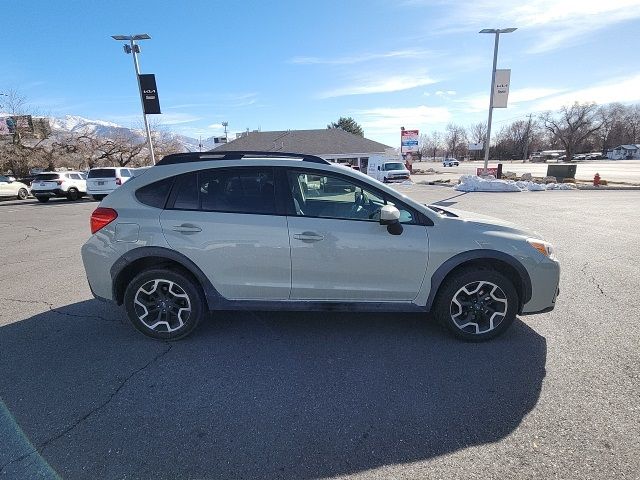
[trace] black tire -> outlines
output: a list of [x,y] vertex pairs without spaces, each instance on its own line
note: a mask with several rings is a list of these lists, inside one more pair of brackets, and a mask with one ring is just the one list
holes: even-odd
[[[517,292],[511,281],[497,271],[486,269],[460,271],[447,279],[438,292],[434,306],[434,317],[455,336],[465,341],[478,342],[489,340],[498,336],[508,329],[513,322],[518,311],[519,300]],[[466,294],[471,291],[472,295]]]
[[37,200],[42,203],[44,203],[48,202],[50,198],[46,196],[36,196]]
[[68,192],[67,190],[67,196],[68,200],[73,201],[75,201],[79,199],[80,197],[79,191],[77,189],[73,188],[69,188]]
[[[180,272],[163,268],[142,271],[128,284],[124,297],[124,303],[129,319],[137,330],[150,337],[165,340],[176,340],[186,337],[196,328],[206,311],[204,296],[200,287],[190,275]],[[151,318],[155,316],[154,320],[148,322],[162,323],[162,325],[149,324],[145,323],[146,318]],[[176,315],[182,310],[189,306],[191,311]],[[136,303],[136,297],[139,293],[138,300],[147,306]],[[181,297],[182,293],[188,297],[188,301]],[[164,311],[161,307],[162,301],[166,307]],[[164,290],[167,286],[170,291]]]
[[19,200],[23,200],[27,199],[28,195],[28,193],[27,189],[23,188],[20,188],[18,192],[17,197]]
[[92,195],[93,200],[100,202],[100,201],[104,199],[105,195]]

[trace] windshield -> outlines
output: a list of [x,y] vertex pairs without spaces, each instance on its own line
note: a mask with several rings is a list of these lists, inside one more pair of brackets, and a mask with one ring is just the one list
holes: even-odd
[[56,180],[59,178],[59,174],[55,173],[48,173],[46,174],[40,174],[36,176],[35,181],[45,181]]
[[116,173],[115,169],[107,168],[96,168],[98,169],[93,169],[89,171],[88,178],[111,178],[116,177]]
[[385,171],[398,170],[403,170],[405,169],[404,165],[400,162],[395,162],[391,163],[385,163],[384,165],[384,169]]

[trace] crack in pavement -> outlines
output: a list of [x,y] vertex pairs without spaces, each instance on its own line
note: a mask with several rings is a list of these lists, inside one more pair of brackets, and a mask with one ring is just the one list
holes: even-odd
[[21,461],[35,454],[42,454],[47,447],[53,442],[72,431],[82,423],[96,413],[105,408],[135,375],[151,366],[171,351],[173,345],[168,342],[164,342],[167,348],[155,355],[151,360],[141,367],[135,370],[126,377],[117,387],[106,400],[75,421],[61,432],[51,437],[38,445],[33,449],[11,460],[0,467],[0,475],[2,475],[4,470],[10,465]]
[[598,282],[596,278],[593,274],[586,272],[586,270],[589,265],[588,263],[585,263],[583,267],[580,269],[581,273],[585,275],[587,279],[591,281],[596,287],[599,290],[600,294],[608,298],[611,298],[603,289]]
[[109,322],[119,322],[119,319],[113,319],[104,317],[99,315],[89,314],[77,314],[66,312],[60,311],[58,308],[60,307],[55,307],[52,303],[40,300],[26,300],[11,298],[0,298],[0,301],[9,301],[18,303],[35,304],[39,304],[46,305],[49,309],[51,311],[58,314],[78,318],[92,318],[101,320]]

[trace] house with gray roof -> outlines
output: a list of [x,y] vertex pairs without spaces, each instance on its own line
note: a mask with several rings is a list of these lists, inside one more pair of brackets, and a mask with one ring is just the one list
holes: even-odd
[[371,155],[388,153],[393,147],[338,129],[316,129],[312,130],[261,131],[243,132],[237,138],[216,148],[216,152],[240,150],[278,152],[278,151],[310,154],[318,156],[330,161],[347,164],[365,169],[366,163]]
[[626,145],[621,145],[607,152],[607,157],[612,160],[635,159],[640,159],[640,144],[630,144]]

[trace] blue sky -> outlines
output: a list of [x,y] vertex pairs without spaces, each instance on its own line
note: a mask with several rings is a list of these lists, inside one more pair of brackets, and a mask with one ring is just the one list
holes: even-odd
[[3,53],[0,57],[0,89],[18,88],[41,113],[56,116],[75,115],[133,126],[140,125],[140,109],[131,56],[125,55],[111,34],[149,33],[153,38],[142,43],[141,66],[143,73],[155,73],[163,112],[152,119],[179,133],[195,137],[221,134],[225,119],[232,133],[249,128],[267,130],[322,128],[341,116],[352,116],[364,127],[366,137],[397,147],[400,126],[430,131],[454,122],[467,126],[486,118],[494,37],[477,33],[481,28],[518,27],[518,31],[501,37],[498,68],[512,68],[510,106],[494,112],[494,130],[533,111],[552,109],[576,101],[640,103],[640,0],[593,1],[589,0],[473,0],[451,1],[437,0],[249,1],[111,1],[34,0],[2,6]]

